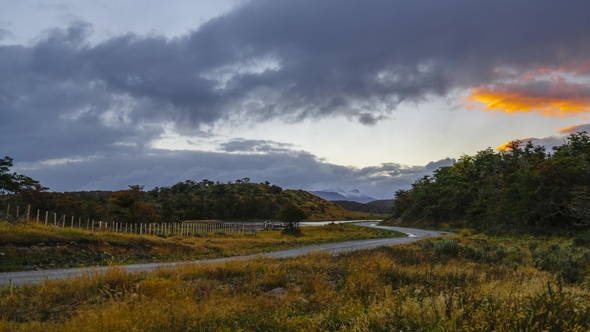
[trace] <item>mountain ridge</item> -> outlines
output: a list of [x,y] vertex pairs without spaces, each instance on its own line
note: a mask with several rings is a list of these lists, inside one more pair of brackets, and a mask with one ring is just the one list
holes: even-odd
[[372,201],[376,201],[377,199],[366,195],[362,193],[357,189],[351,189],[345,190],[338,188],[328,188],[330,189],[318,190],[306,190],[309,192],[317,196],[329,201],[352,201],[360,203],[368,203]]

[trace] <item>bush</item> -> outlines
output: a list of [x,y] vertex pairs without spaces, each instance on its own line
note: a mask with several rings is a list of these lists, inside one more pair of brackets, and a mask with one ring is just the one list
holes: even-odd
[[558,277],[569,283],[578,283],[584,281],[584,276],[581,270],[583,264],[583,260],[579,259],[575,248],[563,249],[556,245],[552,245],[547,249],[538,251],[532,255],[535,266],[544,271],[552,272]]
[[572,245],[576,247],[586,247],[590,246],[590,234],[589,232],[585,232],[574,237]]
[[461,249],[461,245],[459,244],[457,240],[450,240],[444,239],[440,241],[427,241],[422,244],[422,248],[431,251],[436,255],[443,256],[458,256]]

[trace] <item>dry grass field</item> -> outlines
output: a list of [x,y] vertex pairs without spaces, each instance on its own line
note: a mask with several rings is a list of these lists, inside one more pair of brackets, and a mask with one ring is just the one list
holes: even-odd
[[262,259],[202,265],[190,265],[161,269],[150,273],[128,274],[114,266],[109,272],[66,281],[54,281],[11,289],[7,287],[0,289],[0,330],[5,331],[442,331],[586,331],[590,329],[589,252],[588,243],[581,238],[491,237],[465,231],[451,238],[424,240],[416,243],[334,256],[322,253],[289,259]]
[[305,227],[301,236],[287,236],[278,231],[264,231],[251,235],[234,235],[219,233],[206,236],[172,236],[165,238],[146,235],[142,236],[108,232],[94,232],[85,230],[53,227],[31,223],[23,224],[13,224],[6,222],[0,222],[0,272],[6,272],[37,269],[48,269],[153,262],[174,261],[235,256],[292,248],[307,245],[382,237],[405,236],[403,234],[349,225],[331,225],[320,227]]

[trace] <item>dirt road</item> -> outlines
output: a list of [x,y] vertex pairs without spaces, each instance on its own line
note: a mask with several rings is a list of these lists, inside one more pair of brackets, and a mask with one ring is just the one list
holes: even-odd
[[[356,224],[362,226],[397,231],[408,234],[408,237],[400,238],[387,238],[364,240],[351,241],[338,243],[330,243],[319,245],[310,246],[259,254],[205,260],[163,263],[124,265],[118,267],[130,272],[147,271],[162,267],[172,266],[189,263],[204,264],[214,262],[222,262],[232,260],[240,260],[257,258],[261,257],[278,258],[285,258],[299,256],[318,251],[325,251],[333,254],[361,250],[371,249],[379,247],[411,242],[428,237],[441,236],[449,233],[443,232],[399,227],[381,226],[377,226],[375,222],[366,222]],[[79,268],[55,270],[31,271],[22,272],[0,273],[0,286],[5,286],[11,283],[16,286],[20,285],[40,282],[47,279],[64,279],[81,275],[82,274],[100,272],[106,271],[109,267],[92,267],[88,268]]]

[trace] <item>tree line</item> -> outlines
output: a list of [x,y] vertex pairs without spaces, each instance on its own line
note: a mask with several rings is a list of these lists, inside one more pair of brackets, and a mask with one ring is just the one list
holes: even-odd
[[506,149],[495,151],[490,148],[478,152],[473,156],[465,155],[458,159],[453,165],[439,168],[430,176],[425,176],[414,182],[409,190],[397,190],[391,218],[407,222],[428,222],[432,223],[465,222],[475,226],[497,226],[513,228],[524,227],[555,227],[571,229],[590,225],[590,138],[586,132],[578,132],[567,137],[562,145],[557,146],[548,151],[542,146],[516,140],[508,143]]
[[[124,223],[195,220],[236,220],[275,219],[281,216],[281,209],[287,208],[287,212],[293,209],[293,193],[286,194],[281,187],[271,184],[267,181],[263,183],[252,183],[248,177],[227,183],[215,182],[205,179],[199,182],[187,180],[168,187],[157,187],[152,190],[144,191],[144,187],[139,185],[131,185],[127,190],[113,191],[61,192],[51,192],[37,181],[27,176],[9,172],[14,162],[11,157],[0,158],[0,205],[4,205],[4,213],[8,204],[17,205],[29,205],[42,211],[53,211],[63,214],[98,220],[109,220]],[[302,211],[302,220],[306,216]]]

